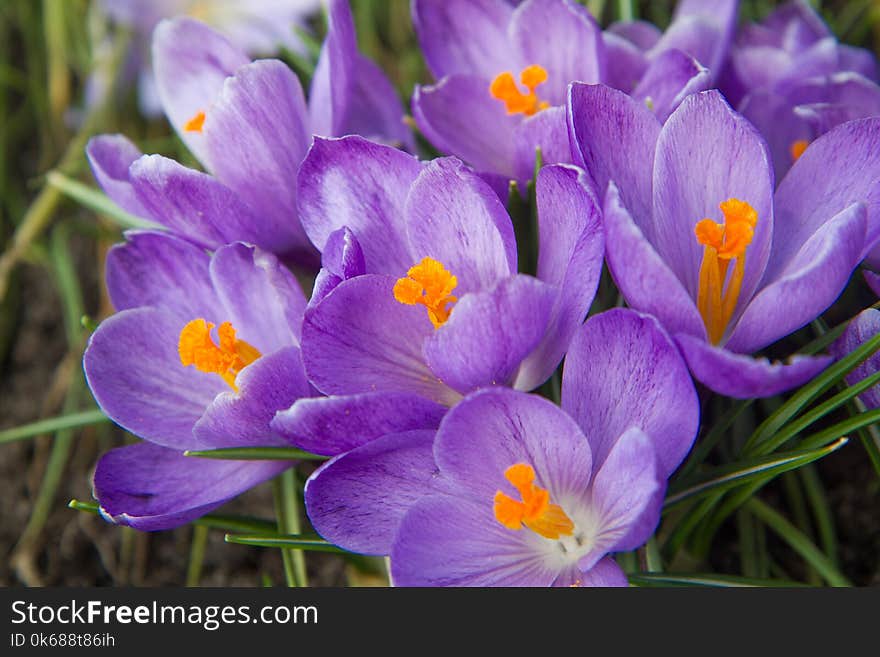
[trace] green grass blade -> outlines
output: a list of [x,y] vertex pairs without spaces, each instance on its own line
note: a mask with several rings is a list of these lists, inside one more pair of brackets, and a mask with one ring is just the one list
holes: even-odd
[[102,193],[78,181],[55,171],[47,173],[47,183],[81,205],[103,216],[107,217],[123,229],[136,228],[156,228],[157,225],[127,212],[114,203],[111,199]]
[[111,421],[101,410],[91,410],[73,413],[46,419],[0,431],[0,444],[8,443],[58,431]]
[[302,460],[325,461],[331,457],[314,454],[293,448],[279,447],[246,447],[244,448],[226,448],[211,450],[186,450],[183,455],[191,457],[230,460]]
[[254,535],[228,534],[224,537],[226,542],[236,544],[260,547],[294,549],[345,554],[346,551],[320,538],[317,534],[267,535],[260,534]]
[[801,587],[808,586],[802,583],[788,580],[754,578],[708,573],[710,574],[635,573],[628,575],[630,583],[637,586],[646,587],[679,587],[683,586],[710,587]]

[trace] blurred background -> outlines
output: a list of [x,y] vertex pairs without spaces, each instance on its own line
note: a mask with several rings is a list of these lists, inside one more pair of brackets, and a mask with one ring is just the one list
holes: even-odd
[[[101,212],[83,150],[91,134],[121,132],[147,152],[161,153],[196,166],[161,115],[151,114],[149,81],[138,74],[149,55],[143,26],[151,17],[126,15],[127,0],[0,0],[0,373],[0,586],[208,585],[251,586],[283,583],[279,552],[226,544],[222,532],[189,526],[150,535],[110,525],[96,515],[67,507],[71,499],[91,501],[90,476],[99,454],[134,438],[100,417],[82,376],[81,355],[91,329],[112,311],[102,285],[102,266],[107,249],[121,238],[121,227]],[[880,585],[880,533],[877,528],[878,481],[862,451],[842,450],[818,464],[837,532],[841,569],[858,585]],[[415,83],[429,81],[410,23],[408,0],[351,0],[361,50],[385,69],[406,103]],[[880,39],[880,1],[856,0],[814,3],[842,42],[877,50]],[[308,562],[312,585],[382,585],[381,565],[365,559],[308,553]],[[324,28],[321,12],[307,11],[280,56],[305,78],[311,75]],[[604,25],[628,13],[667,26],[674,2],[585,2]],[[272,519],[271,490],[264,484],[222,510]],[[704,570],[738,573],[737,544],[721,531]],[[743,1],[740,20],[762,19],[778,2]],[[210,2],[145,2],[145,6],[181,6],[197,17]],[[792,576],[802,575],[781,549],[776,556]],[[190,559],[194,545],[205,550],[200,564]],[[785,499],[784,482],[766,493]]]

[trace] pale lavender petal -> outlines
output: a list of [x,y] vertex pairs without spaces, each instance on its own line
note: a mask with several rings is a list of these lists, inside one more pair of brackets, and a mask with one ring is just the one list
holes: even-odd
[[269,427],[277,411],[290,407],[298,398],[309,396],[311,390],[304,371],[300,352],[297,347],[288,347],[259,358],[250,365],[244,368],[236,378],[237,391],[228,391],[217,396],[194,427],[193,432],[196,439],[211,449],[231,447],[264,446],[288,446],[287,442]]
[[652,52],[657,53],[670,49],[678,49],[692,56],[708,69],[713,76],[717,76],[725,59],[736,25],[739,0],[681,0],[677,5],[673,20],[668,29],[654,46]]
[[314,258],[314,250],[297,218],[296,189],[295,181],[300,164],[310,145],[311,136],[304,97],[298,77],[280,60],[260,60],[239,69],[235,76],[226,81],[214,104],[208,111],[203,129],[204,145],[210,157],[212,171],[218,179],[238,194],[260,218],[260,240],[256,243],[276,253],[304,259]]
[[562,387],[561,407],[578,422],[590,442],[596,467],[600,466],[628,427],[637,426],[652,440],[660,465],[661,474],[667,476],[672,473],[691,448],[699,427],[699,403],[692,380],[676,346],[654,318],[624,309],[614,309],[590,318],[575,335],[566,358]]
[[404,121],[404,108],[396,90],[381,68],[371,61],[362,56],[358,56],[356,63],[355,87],[346,122],[340,134],[358,134],[411,152],[415,152],[415,140],[412,132]]
[[564,355],[578,326],[582,323],[594,298],[602,269],[605,245],[601,211],[596,201],[586,175],[582,170],[569,166],[556,165],[543,167],[539,173],[536,188],[538,216],[538,255],[537,278],[559,289],[543,340],[525,359],[517,375],[515,387],[522,390],[534,389],[550,377]]
[[442,496],[432,496],[421,500],[410,509],[401,522],[392,548],[390,561],[392,585],[400,586],[551,586],[559,572],[549,564],[545,556],[530,540],[536,535],[529,531],[511,531],[496,521],[492,511],[492,497],[482,504],[468,500]]
[[737,318],[759,284],[769,256],[774,223],[773,212],[773,170],[764,140],[751,124],[731,109],[719,92],[713,90],[688,96],[665,124],[658,140],[653,179],[655,233],[652,242],[660,256],[673,270],[693,298],[697,298],[698,278],[704,247],[697,242],[693,229],[701,219],[710,218],[720,223],[723,219],[719,204],[733,197],[748,203],[757,211],[758,221],[747,255],[739,302],[733,316]]
[[667,50],[653,59],[632,94],[635,99],[645,102],[661,123],[665,122],[669,116],[688,95],[708,89],[711,83],[709,71],[693,58],[679,50]]
[[[880,311],[870,308],[860,313],[848,326],[842,336],[832,345],[830,350],[837,361],[855,350],[868,340],[880,333]],[[852,386],[880,370],[880,351],[875,353],[846,376],[847,385]],[[876,384],[858,396],[868,409],[880,408],[880,384]]]
[[432,453],[433,431],[408,431],[384,436],[330,461],[309,477],[305,489],[305,502],[308,515],[316,531],[325,539],[352,552],[380,555],[389,555],[402,518],[415,503],[438,489],[436,471]]
[[84,371],[95,400],[107,415],[126,430],[160,445],[177,449],[198,449],[202,446],[192,433],[193,426],[216,396],[228,388],[221,377],[197,371],[194,367],[183,367],[178,352],[179,333],[185,324],[172,315],[154,308],[139,308],[118,313],[104,321],[92,335],[84,355]]
[[508,39],[507,29],[513,13],[511,5],[503,0],[413,0],[412,5],[412,17],[421,48],[429,68],[436,79],[455,73],[474,73],[490,80],[501,72],[517,68],[520,64]]
[[404,208],[409,190],[422,168],[417,159],[396,149],[370,142],[360,137],[353,136],[339,139],[316,139],[301,167],[297,182],[300,219],[313,244],[323,251],[330,235],[345,226],[355,235],[363,252],[367,271],[398,276],[414,263],[405,238]]
[[542,166],[556,164],[568,164],[572,161],[565,107],[551,107],[523,121],[515,128],[513,135],[515,150],[515,178],[519,181],[526,181],[534,178],[536,159],[536,150],[540,147]]
[[659,256],[622,203],[616,186],[610,185],[606,195],[603,213],[606,233],[606,260],[614,281],[629,305],[637,310],[653,315],[672,333],[686,333],[699,337],[705,337],[706,329],[695,303],[671,269]]
[[[660,133],[660,123],[644,104],[619,91],[600,85],[572,84],[568,106],[568,120],[574,162],[587,170],[592,177],[598,194],[604,195],[609,182],[615,181],[624,204],[642,230],[650,230],[652,173],[656,141]],[[650,241],[653,235],[645,234]]]
[[695,378],[715,392],[738,399],[769,397],[801,386],[816,376],[832,362],[832,358],[825,356],[815,357],[795,356],[786,363],[776,362],[771,363],[768,359],[733,353],[725,349],[713,346],[704,340],[680,334],[675,338]]
[[93,493],[99,504],[102,516],[115,523],[146,531],[170,529],[187,523],[207,513],[240,494],[287,469],[292,463],[281,461],[234,461],[192,458],[183,456],[179,451],[144,442],[111,450],[103,455],[97,465],[93,480]]
[[342,283],[318,305],[307,311],[303,329],[302,350],[307,373],[312,384],[325,394],[347,394],[377,391],[410,392],[440,403],[453,403],[459,396],[434,376],[425,364],[422,352],[423,341],[435,332],[424,307],[403,305],[393,297],[394,279],[375,275],[364,275]]
[[601,31],[595,20],[585,7],[565,0],[528,0],[515,9],[509,28],[510,40],[518,50],[519,60],[524,66],[538,64],[547,71],[548,79],[537,90],[540,97],[555,107],[565,104],[567,85],[572,82],[598,83],[604,80],[605,52]]
[[580,428],[571,417],[544,398],[504,388],[493,388],[474,393],[463,400],[445,416],[435,439],[434,454],[441,473],[465,494],[477,501],[484,501],[490,513],[495,492],[500,489],[513,496],[516,492],[504,477],[505,470],[514,464],[523,463],[532,467],[536,474],[536,485],[548,490],[552,500],[582,498],[591,480],[592,464],[590,445]]
[[507,114],[504,103],[492,97],[489,92],[489,80],[478,76],[465,74],[454,74],[440,80],[435,86],[416,86],[412,101],[413,115],[419,129],[436,148],[443,153],[456,155],[479,171],[497,172],[512,178],[517,174],[514,168],[514,144],[512,138],[515,128],[523,121],[521,116]]
[[604,48],[606,52],[606,71],[603,83],[627,93],[631,93],[640,81],[649,63],[649,59],[642,48],[623,37],[607,30],[603,35]]
[[622,38],[642,50],[648,50],[653,47],[662,36],[660,29],[650,22],[641,20],[636,20],[632,21],[615,21],[607,28],[607,32]]
[[184,126],[200,112],[208,113],[221,90],[226,79],[250,61],[247,55],[218,33],[203,23],[189,18],[179,18],[163,21],[156,27],[153,38],[152,55],[158,94],[170,123],[187,146],[209,170],[212,166],[203,135],[198,132],[185,130]]
[[750,302],[726,345],[728,349],[742,353],[752,353],[799,329],[817,317],[836,300],[848,283],[853,271],[862,258],[866,226],[866,210],[863,204],[855,204],[841,212],[821,227],[802,247],[777,278],[770,280]]
[[212,259],[210,267],[211,278],[225,311],[225,316],[212,321],[218,324],[222,321],[230,321],[238,333],[238,338],[250,343],[264,354],[289,346],[299,344],[303,314],[306,306],[306,299],[294,275],[271,254],[252,246],[236,243],[219,249]]
[[518,275],[500,282],[496,288],[468,294],[457,302],[448,321],[427,338],[424,345],[425,359],[433,374],[445,384],[463,394],[483,386],[511,384],[522,362],[537,346],[544,336],[558,292],[555,288],[529,276]]
[[356,83],[356,60],[358,56],[355,28],[348,0],[329,0],[327,8],[327,33],[311,84],[309,96],[310,126],[313,134],[330,137],[346,134],[343,129],[347,121]]
[[152,219],[151,215],[138,199],[129,179],[129,166],[142,156],[141,150],[125,136],[117,134],[96,136],[89,140],[86,149],[86,154],[94,177],[105,193],[122,209],[134,215],[148,219]]
[[[414,264],[424,257],[430,257],[441,262],[457,278],[456,297],[469,292],[490,289],[517,270],[516,242],[510,217],[494,191],[476,174],[454,158],[443,158],[427,163],[411,188],[405,207],[406,232],[409,239]],[[401,270],[398,275],[404,276],[407,270]]]
[[272,428],[294,445],[312,453],[333,456],[352,450],[387,434],[418,430],[435,430],[448,408],[409,392],[378,392],[347,395],[338,395],[299,399],[288,409],[279,411],[272,422]]
[[602,559],[586,572],[581,573],[577,581],[572,584],[587,587],[624,587],[628,586],[628,580],[626,575],[611,556]]
[[114,308],[118,311],[145,306],[160,308],[174,315],[185,323],[193,319],[212,316],[221,307],[208,273],[209,257],[204,250],[188,242],[168,234],[148,231],[130,231],[125,234],[126,243],[113,246],[107,253],[105,266],[107,290]]

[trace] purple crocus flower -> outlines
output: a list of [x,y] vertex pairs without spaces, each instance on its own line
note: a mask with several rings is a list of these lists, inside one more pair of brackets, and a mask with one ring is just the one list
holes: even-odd
[[205,174],[158,155],[143,155],[127,138],[117,135],[96,137],[86,148],[94,175],[107,194],[126,211],[151,220],[204,247],[213,248],[237,240],[249,242],[299,264],[316,264],[316,254],[297,218],[295,178],[314,134],[339,135],[357,132],[410,146],[412,138],[402,120],[403,110],[394,90],[378,68],[357,52],[352,15],[346,0],[335,0],[330,4],[329,29],[313,81],[308,106],[297,77],[281,60],[250,61],[245,53],[207,26],[190,18],[161,22],[155,33],[153,50],[159,93],[169,120],[188,147],[209,173]]
[[[283,47],[300,53],[306,49],[295,31],[296,27],[304,28],[306,19],[320,8],[320,0],[251,0],[245,3],[238,0],[99,0],[97,5],[101,13],[130,32],[132,42],[126,68],[137,78],[138,98],[141,110],[146,116],[159,116],[162,112],[162,105],[157,93],[155,78],[149,54],[150,42],[154,28],[164,19],[188,15],[202,21],[217,30],[243,51],[252,56],[273,54]],[[95,98],[99,93],[98,88],[109,84],[108,74],[102,69],[99,62],[99,67],[89,82],[89,95]]]
[[473,392],[446,414],[437,432],[419,431],[388,435],[330,461],[309,478],[305,491],[307,510],[315,528],[328,540],[354,552],[390,555],[392,580],[395,585],[482,585],[507,586],[626,585],[626,577],[607,553],[637,548],[651,535],[658,521],[666,480],[687,453],[697,432],[699,404],[692,381],[674,343],[654,319],[622,308],[591,317],[579,330],[565,359],[561,409],[542,398],[502,387]]
[[847,120],[880,115],[880,89],[877,85],[877,70],[875,58],[869,51],[840,44],[820,17],[805,0],[793,0],[772,12],[762,23],[746,25],[738,33],[721,89],[733,105],[755,125],[768,142],[777,174],[780,179],[814,139]]
[[[844,333],[831,347],[830,351],[838,360],[846,356],[870,339],[880,333],[880,311],[870,308],[860,313],[849,325]],[[880,371],[880,353],[875,353],[848,374],[845,379],[847,384],[851,386]],[[880,408],[880,383],[869,388],[858,396],[868,409]]]
[[94,493],[107,519],[144,530],[166,529],[188,522],[292,465],[285,461],[224,461],[184,457],[182,451],[260,445],[288,445],[268,426],[276,411],[313,392],[305,377],[299,348],[302,314],[307,302],[293,275],[270,254],[239,243],[220,248],[210,257],[200,248],[168,234],[145,231],[128,233],[129,243],[112,248],[107,257],[107,289],[118,312],[100,324],[83,355],[85,373],[95,399],[108,417],[145,441],[112,450],[101,457],[94,475]]
[[300,171],[298,196],[303,227],[323,255],[324,268],[318,278],[303,329],[303,356],[311,383],[330,398],[297,405],[277,418],[274,426],[301,447],[320,454],[337,454],[384,433],[435,427],[446,408],[480,386],[502,385],[530,391],[548,379],[559,363],[577,326],[582,322],[594,296],[602,266],[603,236],[596,202],[583,172],[566,164],[544,167],[537,178],[538,248],[537,277],[517,273],[517,248],[511,219],[491,187],[456,158],[442,158],[424,164],[406,153],[353,136],[340,139],[316,139]]
[[458,156],[479,171],[522,181],[532,177],[536,148],[541,147],[543,163],[566,163],[571,162],[564,116],[565,95],[569,82],[616,82],[647,104],[664,120],[685,95],[709,87],[710,75],[693,57],[714,62],[723,51],[735,20],[737,2],[730,0],[714,2],[709,9],[687,0],[680,5],[673,28],[647,53],[626,39],[638,30],[625,28],[605,38],[589,11],[571,0],[526,0],[515,7],[506,0],[412,0],[412,12],[417,34],[429,68],[437,81],[436,85],[416,87],[411,108],[419,129],[442,152]]
[[747,120],[733,111],[716,90],[688,96],[663,126],[643,106],[622,93],[606,87],[575,84],[571,90],[569,119],[575,154],[605,194],[606,257],[612,275],[629,306],[657,317],[679,344],[695,377],[715,391],[733,397],[766,397],[802,384],[824,368],[830,359],[797,357],[785,365],[749,356],[808,323],[833,303],[845,286],[853,270],[880,236],[880,158],[880,118],[847,122],[818,139],[796,163],[774,193],[774,174],[765,142]]

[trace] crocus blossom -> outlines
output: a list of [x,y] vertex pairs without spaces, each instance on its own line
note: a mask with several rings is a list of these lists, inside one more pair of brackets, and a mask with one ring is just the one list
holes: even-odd
[[504,388],[481,389],[467,396],[444,416],[438,431],[413,431],[387,435],[331,460],[310,477],[305,490],[307,510],[316,530],[332,542],[356,552],[390,555],[392,582],[397,585],[484,585],[507,586],[626,585],[626,578],[608,553],[636,548],[650,536],[657,524],[666,480],[690,448],[697,431],[699,405],[694,387],[676,346],[654,319],[623,308],[594,316],[579,329],[565,360],[561,409],[543,398]]
[[688,96],[663,126],[640,104],[620,92],[602,86],[573,85],[568,116],[576,155],[605,195],[606,256],[611,273],[629,306],[656,316],[675,337],[696,377],[714,391],[735,397],[757,397],[775,394],[806,382],[828,364],[828,357],[795,358],[787,365],[749,356],[811,321],[837,298],[857,265],[880,236],[878,201],[880,118],[846,122],[817,140],[794,165],[774,193],[773,169],[764,140],[744,118],[733,111],[716,90]]
[[768,142],[777,175],[780,180],[794,162],[815,139],[837,125],[846,121],[880,114],[880,88],[877,84],[876,58],[869,51],[838,43],[826,24],[805,0],[793,0],[773,11],[762,23],[743,26],[737,35],[721,88],[732,104],[755,125]]
[[303,329],[303,356],[311,383],[330,398],[297,405],[274,420],[276,428],[306,450],[324,454],[336,454],[386,432],[434,428],[444,409],[480,386],[502,385],[530,391],[548,379],[559,363],[577,326],[583,321],[595,293],[602,265],[603,237],[597,204],[582,171],[564,164],[543,168],[537,182],[539,249],[536,276],[517,273],[517,246],[511,219],[490,186],[454,157],[422,163],[406,153],[353,136],[334,140],[316,139],[300,171],[298,195],[303,226],[323,255],[324,268],[318,278]]
[[571,163],[564,114],[566,90],[571,81],[615,83],[646,103],[664,120],[685,95],[707,88],[712,78],[695,57],[714,63],[725,51],[735,19],[737,2],[729,0],[712,2],[710,8],[689,0],[680,3],[672,28],[652,45],[632,43],[638,28],[625,27],[605,37],[588,10],[571,0],[526,0],[514,8],[507,0],[412,0],[413,21],[429,68],[437,81],[434,85],[416,87],[412,103],[413,115],[421,132],[442,152],[458,156],[480,172],[523,181],[532,177],[536,148],[541,148],[543,163]]
[[[880,333],[880,311],[872,307],[863,311],[853,319],[843,334],[831,347],[831,352],[837,360],[845,357],[868,340]],[[846,377],[846,383],[851,386],[880,371],[880,353],[875,353],[853,370]],[[880,408],[880,384],[876,384],[860,394],[859,398],[867,408],[873,409]]]
[[306,300],[294,277],[270,254],[240,243],[223,246],[210,257],[201,249],[174,236],[146,231],[129,233],[127,244],[114,247],[107,256],[107,289],[118,312],[100,324],[90,340],[84,356],[84,371],[95,399],[108,417],[145,441],[109,451],[99,460],[94,477],[94,492],[105,518],[144,530],[166,529],[189,521],[291,466],[289,461],[229,461],[184,457],[183,451],[232,447],[288,444],[268,426],[276,411],[313,392],[304,374],[299,347],[302,317]]
[[351,13],[346,0],[335,0],[330,4],[329,29],[312,83],[308,105],[296,75],[281,60],[250,60],[245,53],[224,37],[193,18],[164,21],[156,28],[153,51],[159,94],[170,123],[209,173],[202,173],[160,155],[144,155],[122,135],[104,135],[90,141],[87,151],[94,175],[107,194],[126,211],[151,220],[208,249],[238,240],[249,242],[298,264],[316,264],[316,254],[297,218],[295,178],[314,134],[339,135],[355,132],[409,146],[412,138],[402,120],[403,108],[390,83],[376,66],[358,54]]

